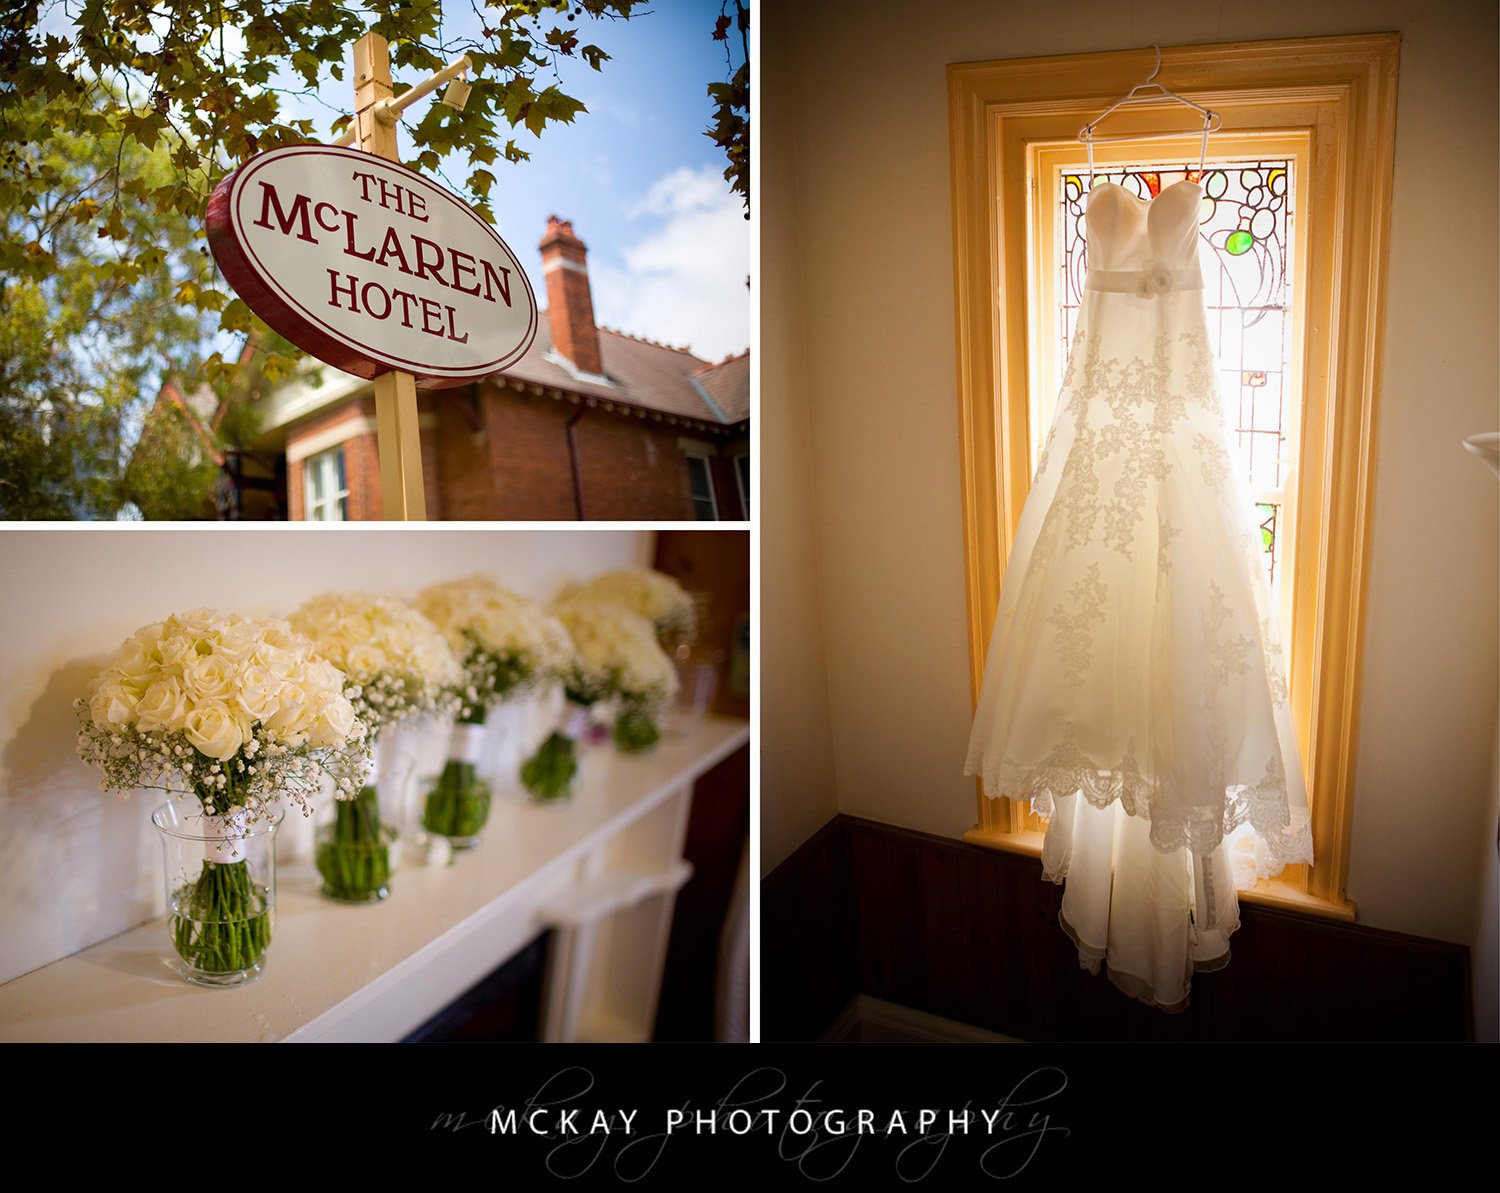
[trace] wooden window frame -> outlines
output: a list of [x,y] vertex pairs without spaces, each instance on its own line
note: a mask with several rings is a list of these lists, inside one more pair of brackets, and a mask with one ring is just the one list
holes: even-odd
[[[1223,128],[1210,142],[1210,154],[1232,153],[1237,134],[1280,134],[1306,140],[1308,164],[1299,236],[1305,254],[1300,457],[1292,499],[1301,513],[1286,551],[1295,561],[1288,651],[1290,692],[1311,803],[1315,861],[1244,892],[1243,898],[1351,920],[1357,913],[1346,892],[1375,453],[1394,144],[1399,34],[1372,35],[1162,48],[1162,76],[1173,90],[1222,114]],[[1032,284],[1030,158],[1038,145],[1076,145],[1077,129],[1139,81],[1150,62],[1137,50],[957,65],[948,68],[959,421],[971,689],[976,704],[1004,567],[1030,483],[1030,397],[1035,367],[1028,335],[1028,286]],[[1036,855],[1042,834],[1023,805],[987,798],[977,783],[978,822],[965,836],[977,844]],[[1109,133],[1157,132],[1179,117],[1167,103],[1116,114]],[[1096,161],[1114,161],[1142,150],[1114,147],[1096,148]]]

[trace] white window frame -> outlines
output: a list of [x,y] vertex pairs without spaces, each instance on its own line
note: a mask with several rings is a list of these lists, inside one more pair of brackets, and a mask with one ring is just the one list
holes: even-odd
[[[306,457],[303,461],[304,521],[347,521],[348,483],[347,459],[344,460],[344,486],[338,486],[338,459],[344,455],[344,443],[340,442],[329,448]],[[314,478],[320,476],[324,482],[324,497],[315,497]]]
[[690,496],[694,504],[695,518],[697,514],[699,498],[692,493],[692,460],[701,461],[707,485],[709,503],[712,513],[711,519],[698,518],[697,520],[721,520],[715,488],[710,455],[706,452],[687,450],[684,454],[689,470]]
[[732,458],[735,477],[739,492],[743,516],[746,520],[750,520],[750,495],[748,489],[749,460],[750,452],[746,450],[735,454]]

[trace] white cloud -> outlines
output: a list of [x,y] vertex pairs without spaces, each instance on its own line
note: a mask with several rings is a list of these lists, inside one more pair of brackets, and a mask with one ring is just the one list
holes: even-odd
[[589,181],[601,189],[607,190],[615,186],[615,177],[608,156],[599,152],[594,152],[578,159],[577,166],[582,175]]
[[687,346],[704,359],[717,360],[749,346],[749,305],[750,235],[741,198],[730,193],[720,171],[709,165],[697,171],[681,167],[657,180],[631,209],[632,216],[652,224],[651,230],[619,253],[624,269],[607,261],[591,262],[591,278],[598,322],[658,341]]
[[662,216],[712,209],[726,197],[727,185],[720,172],[716,168],[705,166],[695,171],[687,167],[680,167],[653,183],[643,198],[628,206],[628,213],[633,219],[646,214]]

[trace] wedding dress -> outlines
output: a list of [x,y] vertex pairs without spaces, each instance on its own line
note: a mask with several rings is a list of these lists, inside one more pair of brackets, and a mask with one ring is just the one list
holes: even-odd
[[1086,969],[1105,964],[1111,981],[1133,996],[1174,1011],[1187,1005],[1192,971],[1224,965],[1239,913],[1235,891],[1292,863],[1311,861],[1310,821],[1290,712],[1277,622],[1244,483],[1237,476],[1209,338],[1198,258],[1199,184],[1184,179],[1146,201],[1107,181],[1093,186],[1085,213],[1089,271],[1073,344],[1053,421],[1007,565],[964,773],[981,776],[987,796],[1026,800],[1048,820],[1043,851],[1044,875],[1064,885],[1061,917]]

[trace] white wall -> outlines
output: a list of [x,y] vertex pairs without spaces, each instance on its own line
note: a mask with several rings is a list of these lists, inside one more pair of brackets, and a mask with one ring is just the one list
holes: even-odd
[[[1403,33],[1384,369],[1350,887],[1366,923],[1469,943],[1481,894],[1476,841],[1487,825],[1490,748],[1497,707],[1497,514],[1493,479],[1458,447],[1464,435],[1497,427],[1497,74],[1495,6],[1454,0],[1262,0],[1254,4],[957,1],[922,7],[891,0],[810,5],[770,0],[763,6],[763,55],[788,54],[791,92],[765,108],[760,125],[764,175],[794,176],[794,208],[765,207],[762,249],[767,268],[793,269],[804,352],[766,334],[761,345],[764,376],[790,369],[794,378],[761,394],[766,442],[809,422],[805,467],[818,484],[815,508],[766,505],[761,549],[768,576],[778,551],[816,554],[836,802],[841,811],[941,834],[959,834],[975,820],[974,785],[960,775],[970,719],[958,463],[945,64],[1168,44],[1399,30]],[[768,665],[763,696],[784,724],[803,701],[815,718],[823,696]],[[762,821],[803,824],[809,800],[764,786]],[[767,773],[785,746],[768,716],[763,749]],[[767,450],[766,488],[778,481]]]
[[373,530],[345,527],[334,530],[213,526],[195,530],[92,528],[0,531],[0,673],[5,682],[0,695],[0,982],[110,937],[161,912],[160,847],[149,822],[155,793],[138,793],[126,801],[98,790],[99,775],[76,759],[73,701],[131,631],[170,613],[204,606],[256,615],[285,615],[309,596],[327,590],[362,590],[408,598],[430,583],[486,571],[521,593],[547,600],[566,582],[617,566],[651,563],[653,534],[633,531]]

